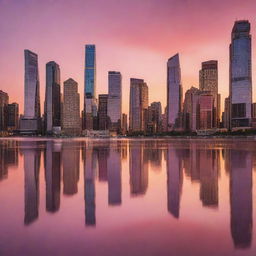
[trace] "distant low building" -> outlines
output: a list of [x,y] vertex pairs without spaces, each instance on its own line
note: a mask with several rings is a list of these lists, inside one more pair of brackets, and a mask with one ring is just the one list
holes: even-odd
[[11,131],[18,130],[19,126],[19,105],[16,103],[11,103],[13,104],[8,104],[7,108],[8,116],[8,121],[7,125],[8,127],[8,131]]

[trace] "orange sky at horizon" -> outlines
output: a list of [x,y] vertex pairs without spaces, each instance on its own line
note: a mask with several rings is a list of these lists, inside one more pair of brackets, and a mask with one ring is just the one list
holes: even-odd
[[[20,106],[20,113],[23,113],[24,69],[24,49],[30,49],[39,55],[39,70],[41,93],[41,105],[43,110],[45,83],[45,64],[52,59],[60,65],[61,73],[61,86],[70,76],[78,82],[80,95],[81,107],[83,103],[84,77],[84,44],[96,44],[97,86],[97,94],[107,93],[107,72],[111,70],[120,71],[123,78],[123,112],[129,113],[129,81],[130,77],[143,78],[149,87],[149,101],[161,101],[163,108],[166,104],[166,63],[168,58],[179,52],[180,56],[183,93],[192,86],[198,86],[198,74],[202,61],[214,59],[218,60],[219,68],[219,91],[221,95],[221,104],[223,109],[224,98],[228,96],[229,66],[229,47],[231,30],[236,19],[247,19],[251,22],[253,77],[253,85],[256,77],[255,52],[256,45],[254,38],[256,27],[256,21],[254,15],[256,8],[256,1],[249,0],[245,2],[240,0],[215,1],[191,0],[158,0],[128,1],[78,0],[74,2],[63,0],[47,0],[43,1],[33,0],[0,0],[0,62],[2,83],[0,89],[7,92],[10,98],[10,102],[18,102]],[[255,99],[256,93],[253,86],[253,93]]]

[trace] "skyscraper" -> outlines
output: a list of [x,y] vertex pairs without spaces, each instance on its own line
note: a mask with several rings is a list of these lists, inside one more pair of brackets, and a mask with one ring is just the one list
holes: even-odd
[[121,125],[122,105],[122,81],[121,72],[109,71],[108,74],[108,96],[109,94],[108,101],[108,108],[109,126],[110,124],[109,129],[120,133]]
[[252,86],[251,58],[251,46],[250,23],[246,20],[242,20],[240,21],[236,21],[233,27],[231,36],[230,53],[230,89],[231,119],[231,127],[246,127],[251,126],[251,122]]
[[199,129],[211,129],[213,128],[213,124],[212,119],[213,121],[214,100],[214,96],[210,93],[205,93],[207,92],[203,93],[199,96],[199,106],[200,120]]
[[179,53],[168,59],[167,66],[167,120],[168,130],[172,130],[177,129],[181,127],[181,122],[182,100],[182,95],[181,74],[179,58]]
[[53,132],[53,128],[62,126],[61,125],[61,100],[60,79],[60,70],[59,66],[56,62],[52,61],[51,61],[46,64],[46,82],[45,103],[45,115],[44,113],[46,125],[45,127],[47,133],[51,133]]
[[24,50],[25,62],[25,84],[24,97],[25,95],[24,104],[24,115],[21,119],[20,126],[22,133],[38,133],[40,130],[41,113],[40,110],[40,91],[39,80],[38,59],[38,55],[28,50]]
[[190,89],[186,91],[185,96],[183,111],[183,125],[185,130],[188,131],[196,131],[199,127],[199,106],[198,104],[200,95],[200,91],[199,89],[195,87],[191,87]]
[[219,124],[220,120],[220,111],[218,97],[218,62],[215,60],[209,60],[211,61],[202,62],[202,67],[200,71],[199,72],[199,89],[202,91],[206,91],[212,93],[214,101],[213,118],[212,122],[212,126],[216,128]]
[[108,94],[100,94],[99,97],[99,105],[98,114],[99,130],[107,130],[108,128],[108,118],[107,114],[108,110]]
[[9,98],[8,94],[0,90],[0,133],[1,131],[5,131],[7,130],[8,114],[8,108]]
[[79,135],[81,130],[80,119],[80,96],[78,92],[78,85],[76,81],[75,81],[71,78],[70,78],[64,82],[64,93],[63,114],[63,130],[65,134],[74,135]]
[[143,79],[139,79],[131,78],[130,81],[130,104],[129,125],[129,130],[133,132],[138,132],[145,131],[145,121],[144,123],[145,117],[145,111],[148,107],[148,87],[146,83],[145,83]]
[[97,111],[96,102],[96,50],[95,45],[85,45],[85,61],[84,82],[84,100],[83,121],[83,129],[93,129],[93,120],[97,115],[97,113],[95,113],[95,108]]

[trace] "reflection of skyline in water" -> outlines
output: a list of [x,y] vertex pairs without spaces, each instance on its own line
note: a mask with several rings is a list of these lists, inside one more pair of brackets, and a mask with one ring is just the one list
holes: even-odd
[[[235,248],[250,248],[252,243],[253,219],[252,169],[256,161],[256,149],[240,149],[231,143],[224,145],[212,146],[206,143],[186,142],[178,144],[161,141],[134,140],[118,141],[65,141],[57,140],[39,141],[7,141],[0,142],[0,185],[7,180],[9,169],[23,164],[19,162],[19,153],[23,157],[24,169],[24,225],[33,224],[39,217],[39,191],[40,183],[45,182],[45,210],[54,214],[61,209],[61,199],[63,195],[71,196],[70,201],[83,187],[84,199],[84,222],[86,226],[97,226],[97,213],[102,214],[97,207],[97,197],[98,184],[106,184],[106,198],[108,206],[123,206],[122,194],[124,182],[129,184],[129,192],[132,201],[141,196],[146,197],[150,191],[150,172],[163,173],[166,179],[167,201],[163,203],[170,216],[182,222],[182,194],[185,189],[184,184],[185,179],[194,184],[198,184],[199,192],[197,196],[203,208],[207,207],[211,211],[218,213],[220,201],[219,197],[221,169],[221,159],[224,167],[223,175],[228,175],[230,187],[230,231],[233,242]],[[39,179],[39,168],[43,162],[45,180]],[[162,193],[166,193],[165,188],[161,186]],[[123,168],[123,161],[127,164],[127,168]],[[166,166],[166,173],[161,172]],[[125,173],[128,180],[123,179]],[[83,186],[79,186],[79,182],[83,182]],[[84,178],[79,181],[80,176]],[[80,169],[81,162],[83,167]]]

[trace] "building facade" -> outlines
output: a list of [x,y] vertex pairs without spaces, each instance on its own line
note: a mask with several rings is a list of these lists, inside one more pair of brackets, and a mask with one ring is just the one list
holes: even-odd
[[63,113],[63,130],[64,134],[71,135],[79,135],[81,131],[80,110],[80,96],[78,92],[78,85],[76,81],[75,81],[71,78],[70,78],[64,82],[64,92]]
[[24,85],[25,83],[24,90],[24,115],[21,119],[20,124],[20,128],[22,133],[39,133],[41,129],[41,122],[40,99],[40,91],[39,78],[38,59],[38,55],[28,50],[24,50],[25,64],[25,78]]
[[60,77],[60,70],[59,66],[56,62],[52,61],[51,61],[46,64],[46,82],[45,103],[45,111],[44,115],[45,121],[45,128],[47,133],[51,133],[53,132],[53,128],[62,126],[61,125],[61,98]]
[[213,119],[214,101],[214,97],[211,93],[207,94],[208,93],[204,93],[200,95],[199,100],[200,121],[200,125],[199,129],[202,130],[207,129],[205,130],[214,128],[213,125],[212,121]]
[[108,108],[109,128],[111,130],[120,133],[121,129],[121,125],[122,107],[122,77],[120,72],[113,71],[109,71],[111,72],[108,72]]
[[131,78],[130,81],[130,104],[129,125],[129,130],[132,132],[144,132],[146,128],[145,125],[145,111],[148,107],[148,87],[146,83],[145,83],[143,79],[139,79]]
[[252,82],[251,59],[251,44],[250,23],[246,20],[242,20],[240,21],[236,21],[233,27],[231,36],[230,53],[230,100],[231,108],[230,106],[231,116],[231,127],[251,127],[251,119],[252,115],[251,111],[252,97]]
[[212,126],[216,128],[219,126],[220,120],[220,96],[218,93],[218,62],[215,60],[209,60],[211,61],[202,62],[202,67],[200,71],[199,72],[199,88],[202,92],[203,91],[211,92],[213,96],[214,100],[213,120],[211,121],[213,122]]
[[178,129],[181,127],[181,123],[182,101],[182,95],[181,74],[179,56],[179,54],[176,54],[168,60],[167,65],[167,120],[168,130],[173,130]]
[[100,94],[99,97],[99,103],[98,114],[99,130],[107,130],[108,128],[108,114],[107,116],[108,110],[108,94]]
[[7,130],[8,122],[8,109],[9,97],[7,93],[0,90],[0,132],[6,131]]
[[7,108],[8,118],[7,127],[8,125],[8,131],[11,131],[18,130],[19,126],[19,105],[16,103],[11,103],[13,104],[8,104]]
[[[85,60],[84,81],[84,103],[83,118],[82,116],[83,122],[83,129],[87,129],[89,130],[93,129],[93,125],[95,117],[97,118],[97,112],[96,91],[96,49],[95,45],[85,45]],[[95,110],[96,108],[96,112],[95,114]]]

